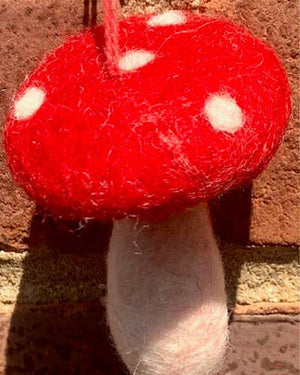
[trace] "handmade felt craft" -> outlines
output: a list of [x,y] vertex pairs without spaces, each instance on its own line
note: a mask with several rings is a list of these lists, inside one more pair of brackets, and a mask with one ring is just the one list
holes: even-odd
[[290,113],[290,90],[283,67],[272,50],[243,28],[227,20],[195,15],[176,10],[157,15],[134,16],[120,20],[116,50],[112,50],[105,26],[101,25],[72,37],[48,56],[21,86],[9,111],[5,131],[5,146],[9,165],[15,178],[31,198],[53,215],[68,218],[125,219],[115,222],[108,259],[108,320],[116,347],[131,373],[155,375],[204,375],[215,374],[222,362],[227,340],[227,312],[222,265],[205,204],[190,208],[255,178],[269,162],[281,141]]

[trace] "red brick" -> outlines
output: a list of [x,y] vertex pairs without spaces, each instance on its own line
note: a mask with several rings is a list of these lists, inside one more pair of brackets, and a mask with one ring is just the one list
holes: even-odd
[[[126,373],[114,350],[105,321],[104,310],[99,304],[87,305],[67,306],[59,305],[37,306],[20,306],[12,313],[0,314],[0,375],[125,375]],[[225,366],[222,375],[283,375],[298,374],[298,360],[299,324],[294,316],[279,315],[266,317],[244,315],[243,319],[233,319],[230,328],[230,345]]]

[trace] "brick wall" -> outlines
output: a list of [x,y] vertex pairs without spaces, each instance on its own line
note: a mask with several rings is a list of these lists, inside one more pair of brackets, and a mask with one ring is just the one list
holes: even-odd
[[[273,46],[286,67],[293,92],[293,115],[283,143],[269,167],[252,185],[229,193],[211,203],[215,230],[220,240],[224,261],[230,310],[232,314],[232,343],[224,374],[297,374],[297,343],[298,286],[299,272],[296,246],[299,242],[299,182],[298,115],[299,81],[298,62],[299,6],[296,0],[265,0],[258,2],[239,0],[162,0],[127,0],[122,5],[124,14],[159,11],[170,8],[190,9],[198,13],[217,14],[227,16],[248,27],[258,36]],[[105,322],[105,255],[112,225],[92,222],[83,228],[79,222],[56,221],[43,215],[12,182],[1,149],[0,157],[0,374],[122,374],[124,371],[111,346]],[[45,53],[61,43],[65,37],[101,19],[100,2],[95,0],[22,0],[18,1],[0,0],[0,121],[2,126],[12,93]]]

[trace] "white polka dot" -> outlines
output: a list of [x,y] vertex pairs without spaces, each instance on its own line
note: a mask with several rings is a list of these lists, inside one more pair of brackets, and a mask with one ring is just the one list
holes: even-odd
[[132,71],[137,69],[148,64],[150,62],[155,58],[155,55],[151,52],[144,50],[134,50],[126,53],[119,61],[119,69],[125,71]]
[[186,17],[182,12],[174,10],[170,10],[158,15],[156,15],[150,18],[147,23],[151,26],[164,26],[181,24],[186,23]]
[[244,119],[243,112],[234,99],[227,95],[215,95],[208,99],[205,105],[204,112],[207,119],[215,130],[222,131],[230,133],[234,133],[242,127],[244,123]]
[[44,101],[46,96],[45,92],[40,89],[36,87],[31,87],[27,89],[23,95],[19,100],[15,102],[14,109],[14,115],[17,120],[22,120],[27,119],[30,117],[40,108]]

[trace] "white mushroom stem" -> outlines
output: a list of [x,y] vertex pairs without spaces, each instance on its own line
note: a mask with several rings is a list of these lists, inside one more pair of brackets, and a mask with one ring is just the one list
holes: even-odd
[[108,322],[118,352],[132,374],[155,375],[209,375],[216,374],[222,364],[227,340],[227,311],[222,264],[212,229],[207,205],[201,205],[195,208],[189,209],[160,223],[142,223],[132,219],[128,219],[116,222],[113,230],[108,258],[108,303],[107,308]]

